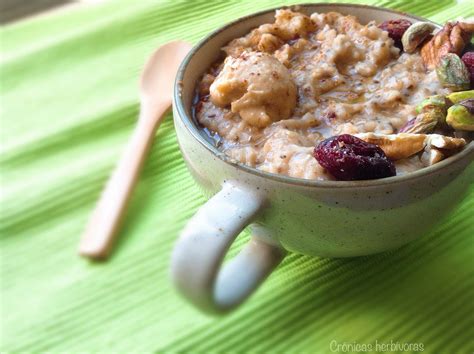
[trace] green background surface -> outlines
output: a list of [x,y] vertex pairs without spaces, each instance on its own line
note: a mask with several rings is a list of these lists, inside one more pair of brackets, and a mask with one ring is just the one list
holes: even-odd
[[[195,43],[210,31],[235,18],[263,9],[294,2],[256,1],[112,1],[14,23],[1,29],[1,232],[1,350],[15,352],[27,351],[162,352],[286,352],[305,353],[330,352],[331,340],[340,343],[423,343],[425,353],[473,353],[474,303],[473,187],[462,204],[431,233],[397,251],[370,257],[336,260],[290,255],[251,299],[228,317],[216,318],[201,314],[180,298],[172,288],[168,273],[170,256],[174,241],[186,221],[205,201],[186,170],[176,142],[172,121],[169,116],[160,129],[133,200],[113,256],[107,263],[93,264],[75,255],[78,239],[103,186],[133,128],[137,114],[137,78],[145,59],[157,46],[173,39],[183,39]],[[433,1],[363,1],[413,13],[440,22],[460,16],[474,16],[474,6],[449,0]],[[248,236],[243,235],[232,249],[234,254]]]

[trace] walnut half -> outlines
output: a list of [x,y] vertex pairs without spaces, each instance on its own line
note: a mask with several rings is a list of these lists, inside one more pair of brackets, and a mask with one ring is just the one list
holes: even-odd
[[379,146],[391,160],[397,160],[409,157],[423,150],[425,146],[426,134],[401,133],[397,134],[388,134],[366,133],[356,134],[356,136],[365,141]]
[[379,146],[391,160],[398,160],[407,158],[422,151],[430,156],[427,160],[432,164],[439,161],[462,147],[467,143],[463,138],[455,138],[438,134],[416,134],[410,133],[388,134],[367,133],[355,134],[359,138],[365,141]]
[[423,45],[420,52],[425,65],[428,69],[433,70],[437,65],[443,56],[449,53],[454,53],[460,55],[464,48],[469,42],[472,31],[472,26],[470,23],[458,22],[447,22],[441,30],[434,35],[431,39]]

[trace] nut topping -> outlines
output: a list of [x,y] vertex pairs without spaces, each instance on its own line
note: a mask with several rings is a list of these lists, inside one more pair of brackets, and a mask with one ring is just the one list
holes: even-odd
[[404,51],[408,53],[413,53],[417,48],[433,31],[436,28],[434,24],[427,22],[417,22],[412,25],[406,30],[401,39],[403,46]]
[[381,23],[364,18],[363,24],[355,16],[329,12],[305,14],[286,8],[275,12],[275,21],[268,21],[223,46],[225,55],[212,65],[197,84],[193,115],[203,133],[220,151],[236,161],[265,172],[313,180],[364,180],[411,173],[453,155],[466,143],[474,144],[474,44],[469,34],[474,32],[474,21],[458,19],[439,26],[427,20],[406,20],[402,14],[389,16]]
[[408,121],[406,125],[401,128],[399,132],[402,133],[428,133],[432,132],[438,123],[439,119],[444,119],[444,115],[435,110],[424,112],[419,114],[414,118]]
[[453,53],[448,53],[442,57],[438,64],[436,68],[436,73],[439,80],[443,85],[443,86],[451,89],[454,91],[460,91],[469,89],[470,85],[470,73],[466,66],[458,55]]
[[409,157],[423,150],[425,146],[426,136],[425,134],[418,134],[406,133],[392,134],[363,133],[355,135],[365,141],[379,146],[391,160],[397,160]]
[[474,99],[474,90],[470,90],[468,91],[456,92],[450,93],[452,94],[447,95],[447,99],[454,104],[458,103],[461,101],[469,99]]
[[426,111],[437,110],[443,112],[445,115],[447,107],[447,103],[446,98],[442,95],[436,95],[428,97],[421,102],[416,108],[417,113],[428,112]]
[[443,56],[449,53],[454,53],[460,55],[465,46],[469,41],[467,29],[467,25],[463,26],[458,23],[446,23],[442,29],[435,34],[433,38],[422,46],[421,51],[421,55],[426,67],[431,70],[436,67]]
[[467,142],[463,139],[450,137],[438,134],[413,134],[409,133],[391,134],[362,133],[355,136],[365,141],[379,146],[391,160],[397,160],[409,157],[424,150],[434,148],[446,150],[456,150],[464,146]]
[[474,99],[466,99],[459,102],[448,109],[446,120],[447,124],[453,128],[453,129],[469,131],[474,131]]
[[420,159],[425,166],[430,166],[444,159],[445,155],[439,150],[438,149],[427,146],[422,154]]
[[458,23],[461,28],[465,33],[470,34],[474,33],[474,21],[471,16],[471,19],[469,20],[465,19],[458,21]]
[[425,99],[417,106],[416,110],[419,114],[414,118],[408,121],[399,131],[401,133],[431,133],[438,124],[443,125],[445,122],[446,110],[448,103],[445,97],[441,95],[434,95]]
[[438,134],[431,134],[426,136],[426,145],[428,146],[446,150],[456,150],[461,148],[466,145],[466,141],[461,138],[455,138]]

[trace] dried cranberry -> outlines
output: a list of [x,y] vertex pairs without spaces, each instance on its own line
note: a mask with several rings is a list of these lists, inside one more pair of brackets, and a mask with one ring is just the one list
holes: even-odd
[[394,164],[385,154],[381,148],[376,145],[366,142],[354,136],[346,134],[329,138],[321,142],[314,150],[314,156],[319,163],[323,167],[338,180],[360,180],[375,179],[393,176],[397,173]]
[[383,30],[388,32],[389,37],[394,41],[394,43],[399,49],[403,49],[402,42],[401,44],[401,39],[404,33],[413,23],[409,21],[404,19],[399,19],[395,20],[391,20],[381,23],[378,27]]
[[462,60],[470,72],[471,78],[471,88],[474,84],[474,51],[467,51],[461,58]]

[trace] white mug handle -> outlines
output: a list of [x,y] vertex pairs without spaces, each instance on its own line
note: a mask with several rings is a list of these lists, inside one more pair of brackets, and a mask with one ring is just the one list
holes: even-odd
[[215,313],[221,313],[231,310],[242,302],[257,289],[262,282],[278,265],[284,257],[286,253],[280,246],[273,245],[258,238],[253,237],[234,259],[226,263],[220,271],[224,257],[235,239],[244,228],[252,222],[254,218],[264,206],[264,200],[261,195],[245,187],[240,187],[227,182],[220,191],[198,210],[196,214],[192,217],[182,232],[175,246],[172,257],[172,278],[179,291],[189,300],[203,311]]

